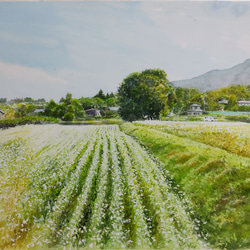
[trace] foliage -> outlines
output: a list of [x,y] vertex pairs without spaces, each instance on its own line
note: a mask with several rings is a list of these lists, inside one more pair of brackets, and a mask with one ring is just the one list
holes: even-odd
[[98,93],[98,95],[97,93],[94,97],[96,98],[97,97],[103,100],[107,99],[106,98],[106,97],[103,92],[101,88]]
[[75,118],[83,118],[85,114],[82,107],[81,102],[77,99],[72,98],[72,95],[69,93],[67,93],[66,97],[61,99],[58,105],[53,99],[48,103],[47,104],[45,108],[45,115],[51,117],[59,118],[63,120],[71,121],[72,118],[72,120]]
[[24,117],[30,115],[28,114],[32,112],[39,106],[32,104],[16,104],[14,107],[16,111],[15,118],[19,118]]
[[100,109],[100,110],[104,108],[105,107],[107,107],[107,105],[105,101],[98,97],[90,98],[85,98],[83,97],[79,99],[79,101],[82,106],[84,110],[95,108]]
[[106,98],[103,99],[97,96],[91,98],[87,98],[83,97],[79,99],[79,101],[81,104],[84,110],[95,108],[99,109],[102,112],[104,112],[105,108],[115,106],[117,106],[117,99],[112,93],[110,94],[107,93],[108,98],[104,97]]
[[[190,204],[200,222],[200,230],[209,234],[208,239],[213,248],[231,249],[250,248],[249,234],[250,230],[250,223],[248,214],[250,213],[250,200],[249,195],[250,185],[249,180],[250,176],[249,168],[250,162],[249,158],[240,157],[236,154],[228,153],[224,150],[216,147],[207,146],[206,144],[197,142],[190,138],[188,128],[185,129],[185,124],[181,125],[187,134],[187,138],[182,138],[178,133],[182,133],[180,128],[175,133],[174,127],[171,129],[173,134],[167,133],[168,126],[160,127],[155,125],[151,128],[137,124],[124,124],[120,127],[126,132],[135,137],[143,144],[148,147],[149,151],[163,163],[163,168],[169,171],[172,176],[174,181],[186,195],[186,197],[190,200]],[[227,134],[222,138],[221,133],[217,135],[217,144],[226,139],[229,145],[233,137],[235,143],[241,146],[240,135],[237,142],[233,136]],[[208,143],[216,138],[211,139],[215,134],[210,132],[211,127],[207,126],[207,137]],[[199,127],[194,127],[195,132],[199,137],[200,131]],[[240,133],[248,137],[248,134],[243,127]],[[246,139],[249,147],[249,140]],[[241,148],[245,148],[243,144]],[[239,129],[238,126],[234,129]]]
[[[214,111],[219,109],[223,106],[224,110],[241,111],[248,111],[248,108],[245,109],[244,107],[240,108],[237,104],[237,101],[244,100],[250,100],[250,85],[244,86],[246,85],[231,85],[227,87],[214,90],[208,91],[204,93],[206,102],[210,111],[214,110]],[[217,103],[220,98],[224,98],[228,100],[230,102],[226,105],[222,105],[222,106]]]
[[169,82],[166,77],[166,73],[162,70],[158,69],[150,69],[138,73],[138,72],[130,74],[129,76],[125,78],[119,87],[118,92],[119,113],[124,120],[131,121],[139,119],[149,119],[158,118],[161,112],[164,114],[168,112],[174,105],[176,100],[174,88]]
[[0,175],[0,183],[2,192],[0,198],[1,219],[0,244],[0,249],[25,249],[29,248],[38,249],[48,248],[59,249],[91,249],[160,249],[201,249],[207,246],[201,240],[206,236],[202,232],[197,236],[196,223],[192,222],[189,214],[194,212],[189,208],[184,195],[180,193],[182,200],[175,193],[172,188],[172,182],[167,171],[163,171],[162,166],[154,159],[135,140],[121,132],[117,126],[45,126],[25,126],[10,130],[0,131],[0,158],[1,162]]
[[250,117],[244,116],[226,116],[225,119],[232,121],[238,121],[243,122],[250,123]]
[[12,104],[28,103],[39,104],[44,103],[47,101],[43,98],[40,98],[36,100],[35,100],[30,97],[27,97],[23,98],[19,98],[11,99],[9,102]]
[[[246,86],[242,85],[231,85],[227,87],[209,91],[202,93],[198,90],[194,88],[183,88],[179,87],[175,88],[176,98],[177,98],[177,102],[173,110],[175,114],[180,114],[189,109],[191,104],[195,103],[201,105],[202,109],[212,111],[220,110],[243,111],[250,111],[250,107],[244,106],[238,106],[238,101],[243,100],[250,100],[250,85]],[[218,104],[218,99],[224,98],[230,102],[227,104]],[[205,100],[205,108],[204,106],[203,97]]]
[[185,88],[177,87],[175,90],[177,102],[175,106],[174,107],[173,112],[177,114],[180,114],[184,112],[189,109],[190,109],[190,105],[194,103],[201,105],[203,104],[202,96],[201,92],[197,89],[193,88]]
[[72,121],[74,118],[74,113],[67,112],[67,114],[66,112],[62,118],[64,121]]
[[107,118],[119,118],[119,114],[117,112],[110,110],[106,110],[104,114],[104,117]]
[[0,98],[0,103],[6,103],[7,102],[7,98]]
[[25,117],[13,119],[6,119],[0,120],[0,128],[6,129],[4,128],[6,128],[18,126],[28,124],[36,124],[53,123],[57,123],[58,121],[58,120],[54,118],[38,117],[32,116],[28,116],[30,117]]

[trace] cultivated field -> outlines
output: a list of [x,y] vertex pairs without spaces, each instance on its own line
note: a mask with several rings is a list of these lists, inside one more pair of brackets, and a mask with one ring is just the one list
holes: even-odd
[[193,122],[172,122],[146,121],[132,124],[124,124],[120,126],[126,133],[134,136],[143,144],[148,148],[149,152],[161,162],[164,169],[167,169],[172,176],[175,182],[190,200],[189,204],[197,217],[208,222],[201,226],[203,232],[209,232],[208,240],[212,247],[219,248],[234,249],[243,248],[248,249],[250,246],[250,154],[250,124],[242,123],[215,123]]
[[250,124],[238,122],[172,122],[150,121],[137,122],[143,125],[148,125],[148,127],[155,128],[158,130],[182,137],[188,138],[192,140],[223,149],[229,152],[246,157],[250,157]]
[[0,240],[0,248],[55,248],[131,248],[200,249],[206,247],[205,243],[207,235],[199,229],[208,222],[197,219],[190,220],[190,216],[195,213],[189,209],[187,199],[182,192],[177,192],[178,188],[173,192],[172,182],[167,170],[154,160],[135,140],[121,132],[117,125],[93,126],[28,125],[0,131]]

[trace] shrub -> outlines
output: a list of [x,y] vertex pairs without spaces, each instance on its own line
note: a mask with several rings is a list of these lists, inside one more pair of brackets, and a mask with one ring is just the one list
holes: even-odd
[[233,121],[237,121],[250,123],[250,117],[244,116],[226,116],[225,119]]
[[74,113],[73,113],[68,112],[64,114],[63,119],[65,121],[72,121],[74,118]]
[[34,124],[51,123],[49,122],[57,123],[58,121],[59,120],[55,118],[37,117],[21,117],[23,118],[7,119],[0,120],[0,128],[4,128],[2,129],[13,127],[20,125],[30,124]]

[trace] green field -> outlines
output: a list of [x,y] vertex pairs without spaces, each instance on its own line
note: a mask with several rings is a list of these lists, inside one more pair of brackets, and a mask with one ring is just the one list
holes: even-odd
[[139,142],[147,147],[150,153],[162,162],[163,169],[168,170],[175,182],[190,200],[190,206],[195,213],[195,217],[208,222],[202,225],[202,231],[209,234],[208,240],[213,248],[224,248],[228,249],[249,248],[250,244],[250,157],[249,153],[250,145],[250,128],[249,124],[239,123],[213,123],[189,122],[144,122],[133,124],[124,124],[121,127],[125,132],[136,137]]
[[131,137],[120,131],[118,125],[85,126],[36,125],[27,125],[0,131],[0,209],[1,213],[0,224],[0,249],[57,248],[84,248],[89,249],[94,248],[119,249],[123,248],[140,249],[158,248],[167,249],[198,249],[207,248],[206,238],[210,236],[201,230],[208,221],[193,217],[194,212],[189,206],[188,198],[174,186],[168,171]]

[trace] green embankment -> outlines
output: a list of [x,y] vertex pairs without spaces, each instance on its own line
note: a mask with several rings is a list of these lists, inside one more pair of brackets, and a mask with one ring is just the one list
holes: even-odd
[[172,176],[176,186],[179,185],[181,190],[185,192],[187,198],[189,199],[191,208],[196,212],[195,218],[200,218],[202,225],[201,230],[209,233],[209,241],[212,247],[229,249],[250,248],[250,242],[250,159],[230,153],[224,150],[193,141],[187,138],[183,138],[153,129],[126,123],[119,126],[123,131],[135,137],[143,144],[147,147],[150,152],[162,162],[165,169],[169,171]]

